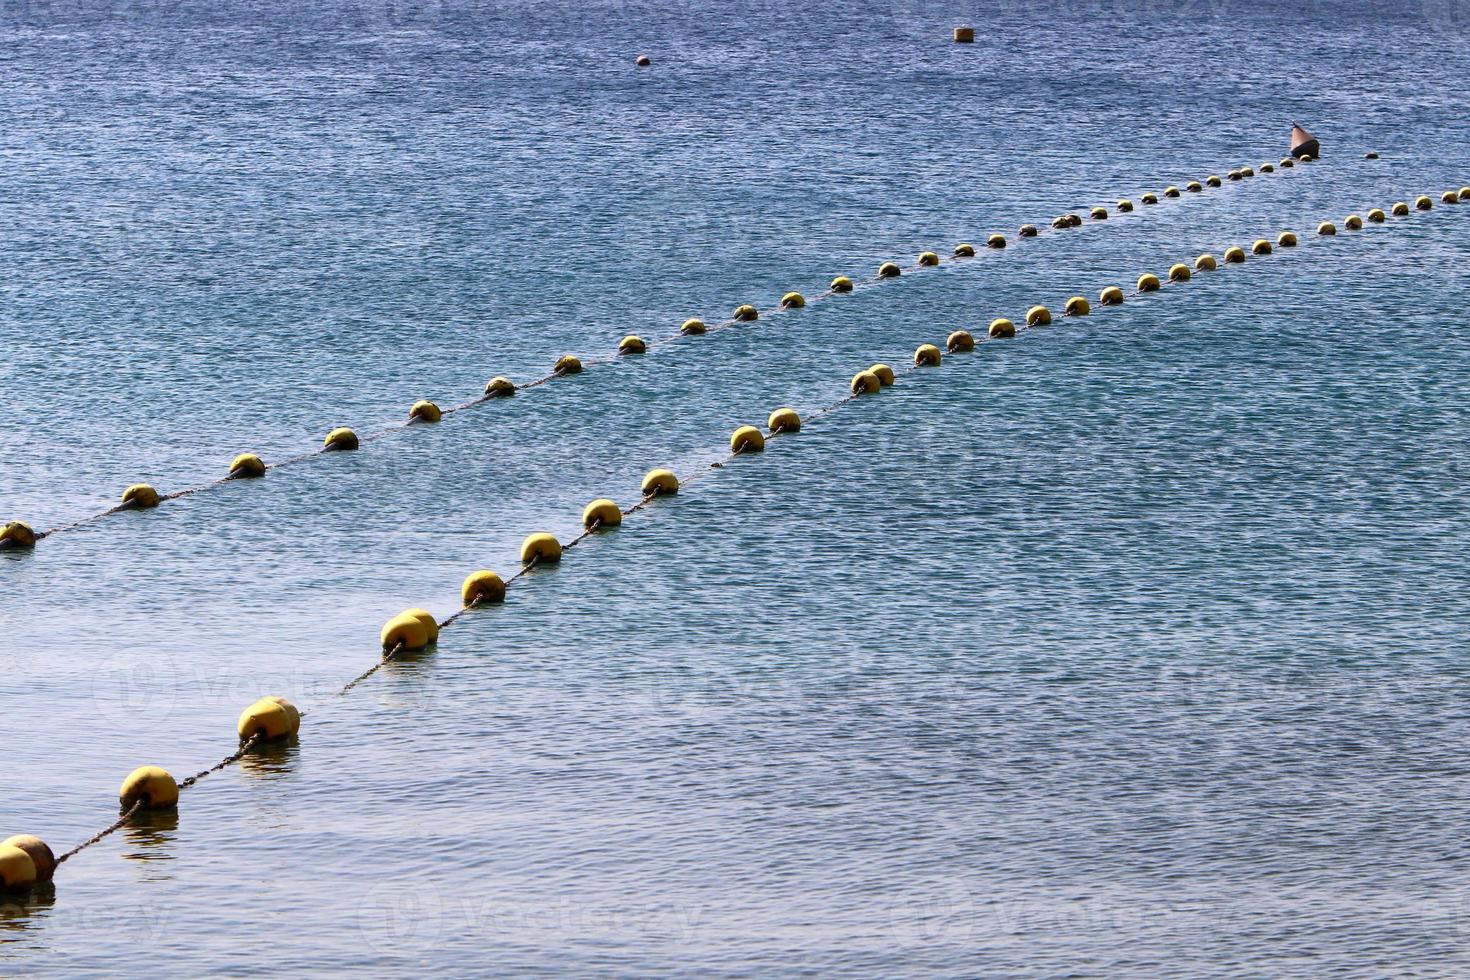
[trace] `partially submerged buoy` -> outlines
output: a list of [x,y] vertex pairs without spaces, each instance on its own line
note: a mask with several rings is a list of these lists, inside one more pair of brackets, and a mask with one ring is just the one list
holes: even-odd
[[1290,155],[1295,158],[1307,157],[1316,158],[1320,156],[1320,148],[1319,141],[1297,123],[1293,122],[1290,141]]

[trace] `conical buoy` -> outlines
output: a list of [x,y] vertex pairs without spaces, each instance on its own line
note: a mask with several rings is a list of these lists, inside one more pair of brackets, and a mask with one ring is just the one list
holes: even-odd
[[1291,141],[1290,156],[1297,158],[1308,156],[1314,158],[1320,157],[1320,148],[1319,141],[1298,124],[1293,123],[1291,134]]

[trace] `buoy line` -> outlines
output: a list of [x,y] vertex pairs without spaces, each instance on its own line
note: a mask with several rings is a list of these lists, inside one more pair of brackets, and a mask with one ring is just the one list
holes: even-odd
[[[825,291],[808,298],[797,292],[786,292],[777,306],[763,311],[750,304],[739,306],[729,318],[709,324],[695,317],[685,321],[679,330],[649,342],[637,334],[624,337],[615,355],[585,360],[571,354],[558,358],[549,374],[519,384],[501,375],[491,379],[480,396],[446,408],[426,399],[413,403],[404,422],[375,429],[360,436],[352,428],[340,427],[330,430],[319,448],[268,463],[256,454],[247,452],[235,456],[223,478],[165,494],[148,484],[133,484],[124,489],[117,506],[38,532],[23,520],[12,520],[0,530],[0,549],[32,550],[38,541],[81,528],[120,512],[153,509],[164,503],[196,495],[237,480],[262,478],[271,470],[295,465],[329,453],[351,451],[419,424],[437,424],[445,416],[472,409],[490,401],[543,386],[556,379],[582,373],[588,366],[602,366],[668,346],[687,337],[707,334],[807,306],[941,264],[938,253],[925,250],[910,267],[884,261],[875,275],[867,278],[836,277]],[[1084,220],[1073,212],[1050,221],[1050,227],[1059,230],[1080,226]],[[977,258],[977,248],[969,243],[959,243],[952,252],[956,261]],[[1003,250],[1009,245],[1003,233],[989,234],[984,247],[991,252]],[[1222,185],[1219,177],[1211,174],[1203,184],[1192,180],[1185,185],[1194,193]],[[1039,226],[1024,224],[1017,233],[1021,240],[1040,236]],[[1093,221],[1107,221],[1110,212],[1104,206],[1089,209]],[[1127,198],[1116,203],[1118,213],[1134,213],[1135,205]],[[1159,194],[1145,193],[1140,198],[1144,206],[1159,204]],[[1251,167],[1230,171],[1232,180],[1255,174]],[[1180,198],[1178,187],[1170,186],[1162,193],[1165,198]],[[1292,167],[1292,158],[1284,158],[1280,169]],[[1261,165],[1263,173],[1275,170],[1270,163]]]
[[[380,659],[330,697],[334,702],[404,654],[436,644],[440,633],[474,610],[501,603],[512,586],[539,566],[560,563],[565,554],[600,532],[621,525],[623,521],[744,456],[764,453],[769,441],[797,434],[810,424],[854,402],[875,395],[913,372],[941,367],[945,355],[935,343],[920,344],[909,365],[897,370],[878,362],[852,376],[848,394],[803,415],[785,406],[770,413],[765,434],[753,425],[741,425],[730,435],[730,453],[681,477],[666,468],[648,471],[641,484],[641,498],[626,509],[607,498],[592,501],[583,511],[581,531],[564,545],[550,532],[534,532],[522,541],[520,570],[504,579],[487,568],[472,572],[461,585],[462,607],[441,621],[422,608],[410,608],[387,620],[380,632]],[[120,818],[58,859],[40,837],[21,834],[0,843],[0,890],[23,891],[50,879],[57,866],[116,832],[143,810],[175,809],[180,793],[204,778],[239,761],[260,744],[296,737],[305,715],[283,697],[266,696],[246,708],[237,722],[238,749],[214,765],[179,783],[161,767],[149,765],[133,770],[119,790]],[[963,329],[950,332],[943,345],[950,354],[973,352],[979,344],[1013,338],[1021,331],[1034,331],[1054,323],[1047,305],[1030,306],[1020,326],[1005,316],[994,319],[980,338]],[[1121,287],[1109,285],[1099,290],[1100,307],[1127,305]],[[1091,304],[1080,295],[1066,301],[1064,316],[1092,316]],[[1188,264],[1182,262],[1171,265],[1166,282],[1175,285],[1194,280]],[[1134,296],[1162,291],[1165,282],[1146,272]],[[1222,271],[1209,252],[1194,259],[1195,271]],[[1294,232],[1283,231],[1275,239],[1282,248],[1295,248],[1299,242]],[[1275,255],[1268,239],[1256,239],[1252,254]],[[1247,264],[1243,249],[1233,245],[1224,251],[1242,256],[1225,264]],[[1421,195],[1414,206],[1420,210],[1433,210],[1433,200]],[[1408,214],[1407,202],[1395,202],[1393,213]]]

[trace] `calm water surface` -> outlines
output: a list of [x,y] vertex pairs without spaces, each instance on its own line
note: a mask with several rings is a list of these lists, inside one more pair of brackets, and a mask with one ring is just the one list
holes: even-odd
[[[61,851],[108,824],[124,774],[152,762],[183,778],[231,752],[240,708],[269,692],[311,709],[298,743],[254,756],[189,790],[178,813],[131,826],[64,865],[53,891],[0,904],[0,975],[154,972],[660,975],[1457,976],[1470,971],[1467,565],[1470,204],[1326,240],[1307,234],[1320,220],[1470,183],[1470,8],[1458,0],[1382,3],[691,3],[240,3],[207,7],[166,2],[0,6],[0,107],[8,124],[0,176],[0,517],[52,528],[108,507],[129,482],[175,490],[215,479],[241,450],[277,459],[310,449],[330,427],[391,425],[416,398],[463,403],[496,373],[528,381],[566,352],[601,357],[627,332],[662,337],[689,315],[709,319],[932,249],[1282,156],[1292,118],[1323,139],[1321,164],[1241,182],[669,347],[247,482],[97,523],[0,559],[0,833],[37,832]],[[339,700],[338,688],[375,661],[379,624],[409,604],[449,615],[469,570],[514,570],[520,538],[540,529],[571,537],[590,498],[632,503],[647,468],[696,469],[719,457],[734,426],[836,401],[853,371],[987,322],[1286,229],[1302,232],[1302,247],[946,361],[718,471],[597,538]],[[980,43],[949,44],[950,27],[969,22]]]

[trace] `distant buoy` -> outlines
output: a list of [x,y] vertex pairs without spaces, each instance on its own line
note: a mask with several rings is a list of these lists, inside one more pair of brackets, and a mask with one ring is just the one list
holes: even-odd
[[961,243],[954,248],[954,255],[957,257],[973,257],[976,253],[975,247],[971,244],[967,243]]
[[1130,213],[1134,211],[1134,205],[1132,201],[1127,199],[1120,199],[1116,205],[1116,210],[1121,213]]
[[266,466],[258,455],[251,453],[241,453],[232,460],[228,472],[228,478],[234,479],[247,478],[259,478],[265,476]]
[[1371,223],[1384,223],[1386,220],[1386,216],[1383,210],[1375,208],[1368,211],[1366,217],[1367,221]]
[[1322,222],[1317,229],[1318,236],[1331,236],[1337,234],[1337,227],[1331,222]]
[[1217,262],[1213,255],[1206,253],[1196,257],[1194,265],[1195,271],[1210,271],[1217,269]]
[[1101,290],[1099,297],[1100,304],[1104,306],[1112,306],[1124,304],[1124,294],[1121,288],[1117,286],[1110,286]]
[[1168,279],[1172,282],[1186,282],[1190,280],[1192,276],[1191,269],[1187,264],[1181,263],[1176,263],[1171,265],[1168,271]]
[[890,262],[885,262],[880,265],[878,272],[879,278],[891,278],[900,277],[902,270],[897,264]]
[[800,309],[806,307],[806,302],[804,297],[800,292],[792,291],[784,294],[781,299],[780,304],[782,308],[791,309]]
[[1090,212],[1090,218],[1095,221],[1106,220],[1109,216],[1107,209],[1101,206],[1094,206]]
[[880,381],[885,387],[893,385],[896,380],[896,375],[892,368],[888,365],[880,362],[873,365],[868,369],[878,376]]
[[988,236],[986,244],[989,249],[1004,249],[1007,244],[1005,237],[998,233],[993,233]]
[[1355,214],[1351,214],[1345,220],[1344,225],[1347,230],[1361,230],[1363,226],[1363,221],[1361,217]]
[[468,575],[462,585],[461,595],[465,606],[494,604],[505,600],[506,586],[501,576],[491,570],[479,570]]
[[938,348],[931,344],[924,344],[916,349],[914,357],[915,366],[928,367],[939,366],[943,360]]
[[1421,196],[1415,198],[1415,209],[1422,211],[1427,211],[1433,209],[1433,201],[1427,196]]
[[1065,215],[1056,217],[1051,223],[1051,227],[1055,229],[1066,229],[1072,227],[1070,220]]
[[1064,306],[1064,315],[1069,317],[1080,316],[1086,316],[1090,314],[1090,303],[1085,297],[1079,296],[1073,296],[1067,300]]
[[405,611],[394,616],[387,621],[380,631],[380,642],[383,652],[390,652],[401,647],[405,650],[420,650],[433,642],[427,624],[417,616]]
[[1231,181],[1238,181],[1244,178],[1241,170],[1232,170],[1228,172],[1227,177]]
[[1037,237],[1039,233],[1036,226],[1029,224],[1025,224],[1020,227],[1017,234],[1021,237]]
[[780,433],[793,434],[800,431],[802,424],[801,416],[792,408],[781,408],[772,412],[768,420],[768,428],[773,433]]
[[1445,204],[1454,204],[1459,202],[1459,194],[1453,190],[1442,192],[1441,198],[1441,202]]
[[1395,216],[1407,216],[1410,212],[1409,205],[1405,202],[1395,202],[1391,208],[1391,214]]
[[1036,305],[1027,310],[1025,318],[1026,325],[1030,327],[1050,325],[1053,321],[1052,315],[1047,307],[1043,305]]
[[918,258],[918,264],[922,267],[930,267],[939,265],[940,261],[938,255],[931,251],[927,251],[920,254]]
[[620,526],[623,518],[622,511],[614,501],[604,498],[600,498],[589,503],[584,509],[582,517],[583,528],[591,530],[595,527],[602,529]]
[[829,288],[834,293],[849,293],[853,291],[853,282],[847,277],[843,276],[839,276],[832,281]]
[[1246,257],[1244,250],[1236,246],[1231,246],[1224,251],[1223,256],[1225,264],[1237,264],[1245,262]]
[[1285,157],[1280,160],[1278,164],[1279,168],[1284,169],[1289,169],[1295,166],[1295,161],[1289,157]]
[[6,523],[0,530],[0,549],[13,549],[20,550],[33,548],[37,539],[35,532],[27,523],[20,521],[12,521]]
[[706,333],[707,329],[706,325],[703,321],[696,318],[691,318],[682,323],[680,331],[682,335],[701,335]]
[[1247,178],[1256,176],[1253,168],[1248,166],[1240,168],[1241,176]]
[[651,60],[647,54],[639,54],[635,59],[635,65],[639,67],[649,67],[651,64]]
[[17,848],[26,853],[31,859],[35,869],[35,882],[44,883],[52,880],[56,864],[56,859],[50,847],[40,838],[32,835],[20,834],[11,837],[0,843],[0,847],[8,846]]
[[121,507],[125,509],[149,509],[158,507],[160,502],[159,493],[149,484],[134,484],[126,488],[121,497]]
[[351,451],[359,448],[359,440],[355,432],[349,428],[342,427],[331,430],[324,439],[323,446],[325,451]]
[[732,434],[730,441],[731,453],[740,454],[761,452],[765,447],[764,435],[754,426],[745,425],[738,428]]
[[1280,233],[1277,238],[1277,246],[1289,248],[1297,246],[1298,242],[1298,236],[1293,232],[1288,230]]
[[[428,423],[438,423],[442,417],[442,411],[436,403],[428,400],[419,400],[412,405],[408,414],[409,422]],[[576,370],[581,370],[579,364]]]
[[1066,217],[1071,227],[1077,227],[1082,225],[1083,220],[1078,214],[1068,214]]
[[516,385],[509,379],[502,376],[497,376],[486,383],[484,391],[485,397],[489,398],[512,397],[516,391]]
[[257,736],[263,740],[274,740],[286,738],[299,733],[300,713],[288,700],[278,696],[267,696],[244,709],[237,722],[238,737],[243,741]]
[[1211,187],[1218,187],[1222,186],[1222,179],[1217,175],[1208,175],[1205,181],[1206,184]]
[[1185,186],[1185,191],[1192,193],[1199,193],[1203,191],[1203,185],[1197,181],[1189,181]]
[[1459,189],[1458,195],[1460,202],[1465,202],[1470,201],[1470,185]]
[[140,802],[146,810],[167,810],[176,807],[179,794],[178,784],[166,770],[156,766],[143,766],[133,771],[122,783],[119,793],[119,801],[122,809],[129,810]]
[[621,340],[618,347],[618,354],[623,356],[632,355],[636,355],[646,353],[647,347],[646,342],[640,337],[636,335],[628,335]]
[[975,344],[974,336],[969,332],[964,330],[956,330],[949,334],[946,340],[946,349],[952,353],[973,351]]
[[645,497],[654,496],[669,496],[677,494],[679,489],[679,482],[677,476],[671,471],[667,469],[653,469],[646,474],[641,485],[641,491]]
[[973,27],[963,26],[953,28],[953,40],[957,43],[973,43],[975,38],[975,32]]
[[523,541],[520,554],[522,563],[554,564],[560,562],[563,552],[563,547],[554,535],[544,532],[529,534]]
[[1268,162],[1261,164],[1259,169],[1263,173],[1273,173],[1276,168],[1273,164]]
[[1004,318],[997,318],[990,323],[987,333],[991,339],[1000,339],[1013,338],[1016,333],[1016,327],[1010,319]]
[[857,373],[850,382],[850,389],[854,395],[862,395],[876,393],[881,390],[882,385],[877,375],[870,371],[865,370]]
[[732,319],[737,322],[750,322],[758,320],[759,316],[759,311],[755,306],[748,304],[744,304],[736,308],[732,315]]
[[1172,198],[1176,198],[1180,197],[1180,192],[1178,188],[1173,186],[1168,186],[1163,193],[1165,197]]
[[24,850],[14,845],[4,844],[0,846],[0,891],[13,893],[26,891],[32,888],[38,881],[38,870],[31,856]]
[[1251,250],[1253,255],[1268,255],[1273,253],[1273,247],[1270,241],[1263,239],[1254,241]]
[[1369,151],[1364,154],[1364,159],[1370,160],[1374,160],[1379,159],[1379,153],[1373,151]]
[[1140,199],[1143,205],[1156,205],[1159,200],[1157,194],[1150,192],[1143,194]]
[[1313,162],[1316,158],[1309,154],[1301,154],[1296,158],[1299,163],[1305,164]]
[[1136,288],[1139,293],[1144,293],[1158,291],[1161,287],[1161,283],[1159,279],[1156,275],[1150,273],[1140,276],[1136,284]]

